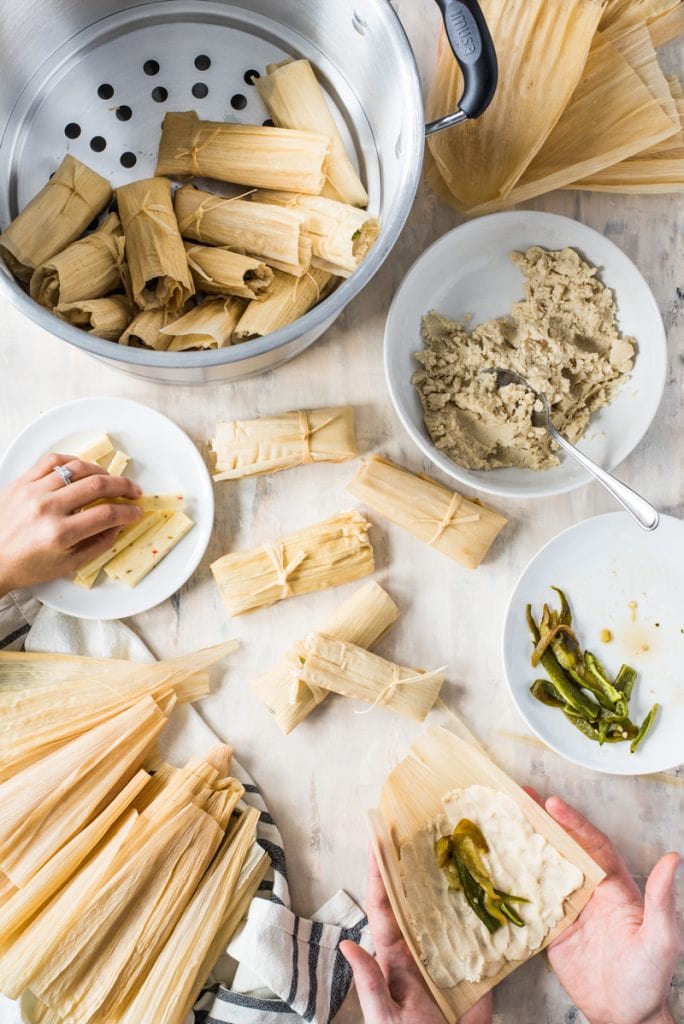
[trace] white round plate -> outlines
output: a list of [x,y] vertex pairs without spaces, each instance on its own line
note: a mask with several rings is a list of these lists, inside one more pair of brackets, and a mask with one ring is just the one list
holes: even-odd
[[167,417],[140,403],[117,398],[99,397],[73,401],[52,409],[29,425],[12,443],[0,464],[0,487],[5,487],[48,452],[69,454],[82,450],[97,434],[108,433],[119,448],[129,454],[132,459],[126,474],[148,493],[182,493],[185,497],[185,509],[196,525],[134,589],[110,580],[102,573],[91,590],[84,590],[66,578],[31,588],[34,595],[45,604],[67,614],[86,619],[118,619],[141,613],[161,603],[177,591],[195,571],[207,548],[213,527],[214,509],[213,487],[209,472],[197,448],[185,433]]
[[[561,533],[538,552],[523,572],[514,589],[505,617],[502,647],[504,669],[510,692],[520,713],[534,733],[560,755],[581,766],[609,774],[640,775],[675,768],[684,758],[684,693],[681,667],[684,662],[684,521],[662,515],[659,527],[652,534],[642,530],[622,511],[588,519]],[[632,666],[638,673],[630,704],[630,717],[638,725],[655,702],[661,705],[654,725],[634,755],[629,753],[629,743],[599,745],[584,736],[567,721],[560,710],[541,705],[528,690],[535,678],[546,677],[542,667],[531,668],[532,645],[524,611],[530,602],[538,622],[544,602],[558,608],[558,599],[551,586],[563,588],[573,611],[573,624],[582,648],[591,650],[614,678],[623,662]],[[614,638],[607,644],[600,641],[600,632],[609,629]]]
[[654,297],[642,274],[617,246],[592,229],[572,219],[542,212],[523,211],[490,215],[463,224],[434,243],[411,268],[395,296],[386,323],[384,349],[386,379],[394,407],[406,430],[425,455],[441,470],[459,482],[486,493],[517,498],[532,498],[567,492],[591,482],[591,477],[567,456],[558,467],[544,471],[505,468],[488,471],[472,471],[460,467],[434,446],[424,425],[422,405],[410,378],[418,367],[412,354],[421,349],[421,317],[433,309],[456,321],[470,316],[472,326],[509,313],[514,302],[523,297],[523,275],[510,259],[510,254],[537,245],[553,250],[571,246],[599,270],[600,279],[615,292],[620,331],[637,339],[639,349],[633,372],[609,406],[595,414],[579,448],[602,467],[610,471],[629,455],[648,430],[660,403],[666,378],[667,356],[663,322]]

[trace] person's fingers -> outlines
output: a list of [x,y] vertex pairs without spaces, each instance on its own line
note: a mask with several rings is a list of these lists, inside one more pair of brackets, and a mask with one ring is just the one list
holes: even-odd
[[72,513],[96,501],[124,498],[133,500],[142,493],[140,488],[129,479],[122,477],[114,477],[104,473],[89,475],[79,479],[58,491],[51,500],[51,508],[64,513]]
[[593,825],[577,811],[558,797],[553,796],[545,801],[545,807],[548,812],[595,861],[609,876],[618,875],[629,878],[629,873],[624,861],[607,836]]
[[137,506],[122,504],[102,504],[65,517],[61,522],[59,536],[59,540],[63,547],[72,548],[88,538],[93,537],[115,528],[122,528],[138,521],[144,512]]
[[369,850],[368,875],[368,887],[366,901],[366,909],[374,943],[381,959],[388,948],[398,942],[402,942],[403,938],[390,904],[373,849]]
[[[63,462],[55,461],[48,471],[36,482],[41,492],[46,493],[65,490],[73,486],[75,482],[94,476],[106,476],[106,470],[96,463],[85,462],[77,457],[65,457]],[[59,474],[54,470],[59,466],[69,470],[73,483],[66,486]]]
[[682,947],[682,938],[679,927],[675,901],[675,885],[676,875],[680,862],[679,853],[671,852],[662,857],[651,871],[646,884],[644,899],[644,915],[642,927],[644,938],[648,945],[658,956],[666,958],[676,958]]
[[22,483],[30,483],[41,479],[49,474],[56,466],[66,464],[77,457],[67,454],[51,453],[42,458],[33,466],[18,478],[17,482]]
[[492,1020],[492,1012],[493,1004],[492,993],[490,992],[484,996],[469,1010],[459,1019],[459,1024],[491,1024]]
[[340,950],[351,967],[364,1019],[364,1024],[388,1024],[393,1004],[390,992],[380,967],[375,959],[367,952],[353,942],[346,940],[340,944]]
[[120,527],[115,527],[84,541],[77,545],[65,559],[65,575],[73,575],[93,559],[107,551],[116,540],[120,532]]
[[538,804],[544,809],[544,800],[536,789],[530,786],[522,786],[523,790]]

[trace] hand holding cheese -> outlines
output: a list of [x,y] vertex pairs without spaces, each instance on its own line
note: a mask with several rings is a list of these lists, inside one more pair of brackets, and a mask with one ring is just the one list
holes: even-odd
[[[2,494],[3,515],[0,519],[0,597],[13,589],[45,582],[76,571],[86,563],[96,558],[114,543],[122,527],[128,528],[140,520],[142,512],[133,502],[141,494],[140,488],[129,480],[108,474],[96,461],[60,454],[49,454],[9,486]],[[54,468],[65,465],[71,470],[73,482],[66,488]],[[97,501],[95,507],[83,507]]]

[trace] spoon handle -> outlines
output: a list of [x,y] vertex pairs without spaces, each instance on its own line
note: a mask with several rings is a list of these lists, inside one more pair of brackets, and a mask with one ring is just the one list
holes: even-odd
[[601,468],[564,438],[555,428],[551,426],[550,432],[561,448],[575,459],[587,471],[606,488],[642,529],[649,531],[656,529],[659,523],[659,513],[649,502],[631,488]]

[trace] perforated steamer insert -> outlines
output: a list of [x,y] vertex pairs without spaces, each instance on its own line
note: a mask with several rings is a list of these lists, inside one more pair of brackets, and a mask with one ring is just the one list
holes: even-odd
[[[218,351],[163,353],[117,346],[64,324],[32,301],[6,273],[0,273],[0,291],[47,331],[131,373],[161,381],[192,383],[244,377],[282,363],[312,343],[375,273],[395,242],[413,201],[422,163],[424,118],[416,64],[401,25],[387,0],[366,0],[357,6],[348,0],[253,0],[249,7],[207,0],[166,0],[116,10],[128,1],[29,3],[24,17],[9,0],[0,0],[8,39],[13,34],[12,19],[27,48],[23,60],[14,49],[0,96],[7,108],[0,111],[0,226],[4,227],[43,186],[68,151],[116,185],[153,175],[163,118],[167,111],[196,110],[200,118],[266,124],[269,116],[253,83],[269,64],[290,57],[307,57],[314,65],[348,149],[367,186],[371,207],[383,224],[380,239],[360,269],[303,318],[268,337]],[[33,15],[50,21],[32,36],[26,23]],[[16,95],[7,97],[17,82]],[[213,191],[224,190],[212,181]]]

